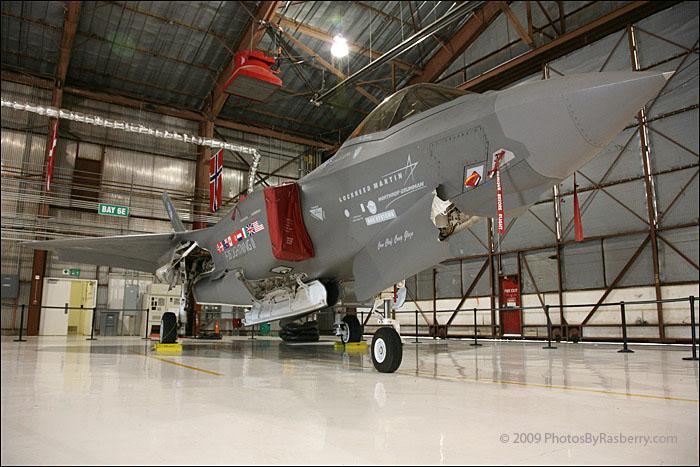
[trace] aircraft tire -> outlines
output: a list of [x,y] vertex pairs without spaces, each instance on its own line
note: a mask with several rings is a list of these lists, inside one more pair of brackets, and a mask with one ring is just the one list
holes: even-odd
[[160,343],[168,344],[172,344],[176,343],[177,339],[177,318],[174,312],[167,312],[162,315],[161,324],[160,339]]
[[320,335],[318,334],[312,335],[314,334],[296,335],[284,335],[280,334],[280,338],[286,343],[293,343],[312,342],[316,342],[320,340]]
[[303,323],[299,322],[293,322],[285,323],[279,333],[279,337],[285,342],[317,342],[320,338],[317,321],[308,321]]
[[[345,315],[342,320],[348,328],[349,333],[345,335],[341,335],[341,340],[344,344],[362,341],[363,337],[363,327],[356,315]],[[347,341],[345,340],[347,337]]]
[[372,340],[371,349],[371,353],[372,361],[376,370],[383,373],[394,373],[399,367],[402,360],[402,342],[400,336],[393,327],[387,326],[379,328],[375,333]]

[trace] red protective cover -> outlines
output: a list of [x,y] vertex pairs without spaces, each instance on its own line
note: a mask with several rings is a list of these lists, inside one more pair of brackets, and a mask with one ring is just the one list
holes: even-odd
[[295,183],[290,183],[281,186],[264,188],[264,192],[272,249],[275,258],[282,260],[295,261],[301,261],[314,257],[314,250],[312,242],[306,230],[302,217],[299,186]]

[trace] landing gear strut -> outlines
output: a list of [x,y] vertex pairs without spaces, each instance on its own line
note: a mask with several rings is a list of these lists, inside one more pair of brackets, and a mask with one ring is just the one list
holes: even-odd
[[402,361],[402,341],[400,335],[400,329],[399,322],[389,318],[390,314],[392,299],[384,299],[384,306],[383,315],[379,320],[380,327],[374,334],[371,346],[371,357],[376,370],[383,373],[393,373],[399,368]]

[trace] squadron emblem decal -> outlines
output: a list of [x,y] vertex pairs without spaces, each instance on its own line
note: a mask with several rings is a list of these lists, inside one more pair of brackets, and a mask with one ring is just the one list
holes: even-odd
[[483,178],[484,164],[467,168],[465,165],[464,179],[463,186],[463,191],[467,191],[476,187],[479,185]]

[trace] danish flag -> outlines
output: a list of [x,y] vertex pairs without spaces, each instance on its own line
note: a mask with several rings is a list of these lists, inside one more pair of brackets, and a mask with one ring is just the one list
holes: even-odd
[[219,209],[222,203],[223,159],[223,147],[213,155],[210,159],[209,175],[210,187],[210,211],[215,212]]
[[51,146],[48,153],[47,172],[45,190],[48,192],[50,188],[55,160],[55,156],[57,141],[57,132],[59,120],[57,118],[54,123],[53,129]]

